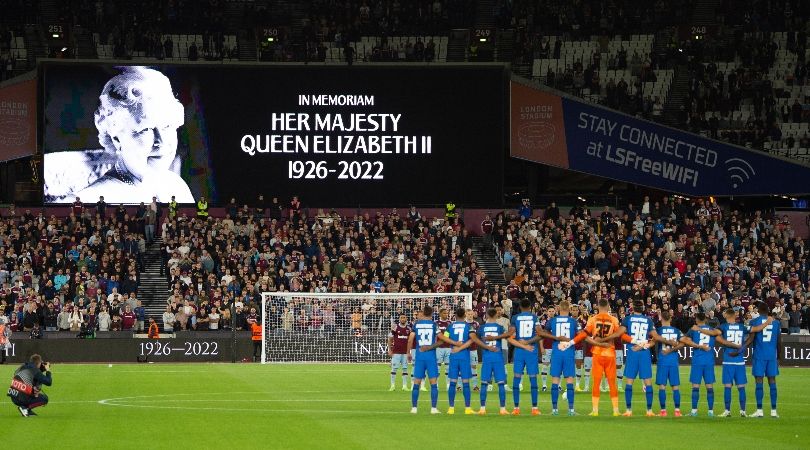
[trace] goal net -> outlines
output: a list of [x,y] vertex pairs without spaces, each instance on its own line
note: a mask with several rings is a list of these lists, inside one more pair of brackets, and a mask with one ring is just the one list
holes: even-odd
[[440,309],[447,309],[451,319],[454,310],[462,306],[469,310],[472,306],[472,295],[462,293],[420,294],[378,293],[324,293],[266,292],[262,294],[263,328],[261,362],[388,362],[388,339],[393,325],[398,321],[401,314],[406,315],[410,324],[416,319],[416,313],[426,305],[432,306],[436,315]]

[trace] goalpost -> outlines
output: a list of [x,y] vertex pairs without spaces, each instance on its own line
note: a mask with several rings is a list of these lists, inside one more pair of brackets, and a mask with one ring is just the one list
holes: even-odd
[[453,311],[459,307],[472,308],[472,293],[312,293],[290,292],[262,292],[262,363],[273,362],[389,362],[388,340],[393,324],[398,322],[401,314],[405,315],[409,323],[415,321],[417,311],[426,305],[432,306],[437,315],[440,309],[447,309],[449,319],[453,321]]

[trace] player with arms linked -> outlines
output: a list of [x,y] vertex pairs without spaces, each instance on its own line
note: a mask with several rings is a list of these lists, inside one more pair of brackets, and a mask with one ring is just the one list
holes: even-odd
[[417,413],[417,408],[420,386],[426,374],[431,386],[430,394],[431,398],[431,414],[441,414],[437,408],[438,394],[437,378],[439,373],[435,349],[440,345],[439,340],[453,345],[461,345],[461,343],[450,339],[439,332],[437,325],[433,321],[433,308],[426,304],[421,311],[421,315],[415,323],[409,336],[407,350],[410,358],[410,350],[416,348],[414,365],[411,413]]
[[[520,388],[521,380],[524,370],[530,379],[532,408],[531,415],[540,415],[538,407],[538,382],[537,378],[539,370],[538,360],[539,356],[538,341],[544,338],[554,340],[561,339],[543,330],[539,323],[538,317],[531,312],[531,300],[523,298],[520,302],[520,312],[512,317],[509,333],[518,341],[530,346],[531,350],[527,350],[521,347],[515,348],[513,355],[513,396],[514,406],[513,415],[519,415]],[[564,339],[570,340],[570,337]]]
[[[574,378],[576,374],[575,349],[570,343],[581,329],[578,320],[570,315],[571,305],[567,300],[559,303],[559,315],[553,317],[546,322],[546,329],[554,338],[549,371],[552,378],[551,396],[552,404],[552,415],[559,415],[558,407],[558,398],[560,390],[560,380],[562,374],[566,379],[566,395],[569,407],[568,416],[576,415],[574,408],[575,391],[574,384]],[[592,345],[605,348],[611,345],[606,343],[597,343],[590,338],[586,338],[587,342]]]
[[633,303],[633,314],[626,316],[622,324],[632,340],[644,344],[632,346],[628,350],[624,371],[626,410],[623,416],[630,417],[632,413],[633,381],[637,377],[643,381],[646,400],[646,414],[649,418],[655,415],[652,409],[653,400],[652,381],[652,360],[648,338],[654,341],[672,346],[678,342],[666,339],[657,333],[653,321],[644,313],[644,303],[637,299]]
[[52,386],[52,377],[49,363],[43,363],[40,355],[35,354],[30,357],[29,362],[23,364],[15,371],[10,388],[8,390],[7,394],[22,416],[25,417],[35,416],[33,409],[47,404],[49,400],[47,396],[40,391],[43,385]]
[[572,344],[581,342],[591,336],[595,343],[606,343],[611,345],[604,347],[595,345],[591,347],[592,355],[592,374],[593,378],[592,395],[592,411],[589,416],[599,416],[600,385],[603,376],[607,378],[609,386],[611,402],[613,407],[613,416],[619,416],[618,401],[618,390],[616,382],[616,354],[613,340],[618,338],[625,342],[631,339],[625,333],[625,329],[620,324],[617,318],[610,314],[610,303],[605,299],[600,299],[598,303],[598,314],[589,318],[585,328],[577,334],[573,341],[561,343],[557,346],[564,350]]
[[447,413],[451,415],[455,413],[454,405],[458,378],[461,378],[465,405],[465,415],[475,414],[471,407],[471,401],[470,380],[474,375],[472,371],[470,347],[474,344],[481,346],[486,351],[501,351],[495,346],[489,346],[478,337],[474,328],[466,321],[467,311],[462,307],[456,310],[456,321],[451,323],[448,327],[448,333],[450,338],[463,344],[452,349],[449,361],[449,377],[451,381],[448,391],[448,399],[449,407]]
[[666,388],[667,384],[671,385],[674,407],[674,417],[681,417],[680,405],[681,401],[679,365],[679,358],[678,349],[684,346],[680,341],[682,334],[679,329],[671,326],[672,314],[670,311],[661,311],[661,318],[662,326],[658,328],[657,333],[665,339],[676,343],[676,345],[668,345],[659,341],[657,351],[658,359],[656,377],[655,383],[659,386],[659,401],[661,410],[659,415],[662,417],[667,417],[666,400]]
[[770,390],[771,412],[771,417],[778,418],[777,409],[777,391],[776,378],[779,374],[778,363],[777,364],[780,333],[779,321],[774,320],[766,303],[760,301],[757,305],[758,316],[750,321],[751,333],[746,341],[746,345],[753,343],[753,352],[752,374],[755,378],[756,385],[755,394],[757,405],[757,410],[751,417],[764,418],[763,408],[764,392],[763,379],[767,376]]
[[[495,347],[484,347],[480,377],[481,381],[480,402],[481,406],[478,415],[486,415],[487,386],[491,379],[499,385],[500,415],[508,415],[506,408],[506,392],[505,388],[506,374],[504,353]],[[514,339],[511,333],[498,323],[498,311],[494,308],[488,308],[486,315],[486,323],[479,328],[479,333],[485,341],[498,341],[505,339],[514,346],[531,353],[535,347]]]
[[689,416],[696,417],[698,413],[698,406],[700,387],[701,382],[705,383],[708,407],[708,417],[714,417],[714,395],[713,385],[715,381],[715,357],[714,348],[716,343],[728,347],[739,349],[741,346],[728,341],[721,337],[718,331],[706,325],[706,315],[702,312],[695,315],[696,323],[688,333],[680,339],[681,342],[694,348],[690,373],[690,383],[692,383],[692,409]]
[[[745,389],[747,382],[744,353],[741,349],[727,348],[723,351],[722,374],[722,380],[724,387],[724,403],[725,409],[720,417],[729,417],[731,414],[732,386],[736,384],[738,391],[738,396],[741,416],[746,418],[746,393]],[[737,322],[737,313],[734,309],[730,308],[725,310],[723,314],[726,321],[718,329],[712,330],[704,328],[699,329],[701,333],[716,336],[720,336],[727,341],[742,346],[750,333],[751,328]],[[759,330],[764,329],[764,325],[755,329]]]

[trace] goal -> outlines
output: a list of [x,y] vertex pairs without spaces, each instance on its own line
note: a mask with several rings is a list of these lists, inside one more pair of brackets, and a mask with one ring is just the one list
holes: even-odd
[[311,293],[289,292],[263,292],[262,296],[263,328],[261,362],[339,362],[343,363],[362,362],[388,362],[388,337],[394,323],[404,314],[410,324],[415,320],[417,312],[426,305],[432,306],[437,315],[440,309],[447,309],[450,318],[458,307],[472,308],[472,295],[468,293]]

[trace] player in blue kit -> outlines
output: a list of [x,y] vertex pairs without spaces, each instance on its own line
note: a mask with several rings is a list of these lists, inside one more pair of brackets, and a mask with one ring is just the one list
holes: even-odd
[[628,417],[632,415],[633,382],[636,377],[641,379],[645,387],[646,407],[646,414],[649,418],[655,415],[652,410],[653,399],[652,380],[652,361],[649,340],[673,346],[678,342],[662,338],[655,329],[653,321],[647,316],[643,314],[644,308],[644,303],[637,299],[633,304],[633,314],[626,316],[622,324],[628,334],[634,342],[643,342],[643,345],[627,345],[627,356],[624,370],[626,410],[623,416]]
[[[576,415],[574,408],[574,399],[575,395],[574,380],[576,373],[575,348],[570,341],[582,330],[577,319],[569,315],[571,306],[567,300],[559,303],[559,315],[555,316],[547,321],[546,326],[548,333],[554,336],[555,341],[552,345],[552,353],[550,361],[550,374],[552,378],[551,396],[552,404],[552,415],[559,415],[558,406],[558,398],[560,390],[560,379],[562,375],[566,378],[566,395],[569,407],[568,412],[569,417]],[[585,341],[594,346],[610,347],[613,343],[598,343],[587,337]]]
[[[731,415],[732,386],[737,385],[740,410],[740,415],[746,418],[746,394],[745,387],[747,382],[744,353],[739,349],[725,348],[723,353],[722,374],[722,380],[724,387],[724,403],[725,409],[720,417],[727,417]],[[725,340],[738,345],[742,347],[749,334],[750,328],[741,323],[737,323],[737,313],[734,309],[730,308],[725,310],[723,314],[726,321],[717,330],[700,329],[700,333],[716,336],[722,336]]]
[[671,386],[674,406],[674,417],[681,417],[680,404],[681,400],[680,387],[679,364],[679,355],[677,350],[684,345],[679,342],[682,336],[681,330],[671,326],[672,315],[670,311],[661,311],[661,318],[662,325],[656,332],[664,339],[677,343],[674,346],[659,342],[657,350],[658,359],[656,377],[655,381],[659,388],[659,402],[661,410],[659,415],[662,417],[667,417],[666,402],[666,387],[668,383]]
[[[505,408],[506,400],[506,394],[505,387],[506,377],[505,360],[503,354],[500,350],[492,351],[493,347],[484,347],[480,377],[481,377],[480,401],[481,405],[478,415],[486,415],[487,384],[493,379],[498,385],[501,415],[509,415]],[[502,339],[507,339],[510,344],[527,351],[531,353],[533,347],[522,342],[515,340],[510,332],[505,330],[501,325],[497,323],[498,313],[495,308],[488,308],[486,316],[486,323],[479,328],[479,334],[485,341],[498,341]]]
[[713,385],[715,381],[714,361],[715,357],[714,352],[715,343],[725,346],[740,349],[740,345],[729,342],[719,336],[707,333],[714,329],[706,325],[706,315],[698,312],[695,317],[697,323],[680,341],[685,344],[695,348],[692,355],[692,364],[690,374],[690,383],[692,383],[692,410],[689,416],[696,417],[700,386],[701,382],[705,382],[708,405],[708,416],[713,418],[714,394]]
[[440,334],[437,325],[432,321],[433,307],[426,305],[421,311],[421,315],[414,325],[408,340],[408,355],[412,349],[416,348],[414,365],[411,413],[417,413],[417,407],[420,385],[426,374],[431,386],[431,414],[441,414],[437,408],[438,396],[437,378],[439,374],[435,350],[439,340],[454,345],[461,345],[460,343]]
[[449,359],[449,372],[450,385],[448,389],[448,400],[449,406],[447,414],[455,414],[454,404],[457,384],[457,379],[461,378],[465,405],[465,415],[475,414],[471,408],[471,401],[470,380],[473,376],[472,370],[470,346],[474,343],[489,351],[500,352],[500,349],[495,346],[489,346],[478,338],[476,332],[466,319],[467,312],[463,307],[456,310],[456,321],[449,324],[446,330],[450,338],[462,344],[452,349]]
[[753,353],[752,374],[755,378],[756,385],[755,396],[757,404],[757,410],[751,417],[764,418],[763,407],[764,393],[763,378],[767,376],[770,390],[771,410],[771,417],[778,418],[777,409],[777,392],[776,377],[779,373],[777,358],[779,341],[781,332],[779,322],[774,320],[766,303],[760,301],[757,305],[758,316],[750,321],[751,333],[746,341],[746,345],[753,343]]
[[523,298],[520,302],[521,312],[512,317],[509,333],[517,340],[530,346],[531,350],[516,347],[513,354],[513,396],[514,406],[513,415],[519,415],[520,388],[521,380],[524,370],[530,379],[532,410],[532,415],[540,415],[537,405],[538,401],[538,387],[537,376],[539,372],[538,360],[539,356],[539,350],[537,342],[542,338],[553,339],[557,338],[543,330],[536,315],[531,312],[531,300]]

